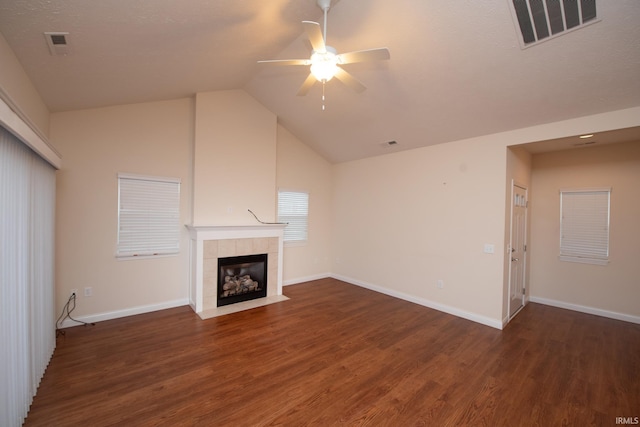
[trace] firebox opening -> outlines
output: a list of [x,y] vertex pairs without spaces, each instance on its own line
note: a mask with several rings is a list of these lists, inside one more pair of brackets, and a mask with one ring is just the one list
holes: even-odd
[[218,307],[259,298],[266,297],[267,293],[267,254],[257,254],[244,256],[221,258],[218,259],[218,292],[217,305]]

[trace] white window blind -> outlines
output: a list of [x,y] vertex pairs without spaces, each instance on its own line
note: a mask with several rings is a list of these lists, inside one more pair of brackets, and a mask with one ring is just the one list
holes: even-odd
[[0,426],[21,426],[26,416],[56,345],[55,320],[55,287],[54,278],[56,174],[50,165],[7,130],[0,126],[0,334],[2,341],[0,348]]
[[609,255],[609,241],[610,189],[596,189],[592,190],[564,190],[560,192],[561,198],[561,225],[560,248],[560,260],[568,261],[598,264],[607,264]]
[[148,177],[123,174],[118,174],[119,191],[118,210],[118,230],[117,257],[149,256],[175,254],[179,252],[180,229],[179,222],[180,188],[180,180],[172,178]]
[[309,194],[305,192],[291,191],[278,191],[278,222],[288,223],[284,231],[284,242],[306,242],[308,233],[308,210]]

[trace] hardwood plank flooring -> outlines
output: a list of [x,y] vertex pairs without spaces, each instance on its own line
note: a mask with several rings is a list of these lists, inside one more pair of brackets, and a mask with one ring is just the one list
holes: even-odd
[[616,425],[616,417],[640,417],[640,325],[632,324],[531,303],[502,331],[331,279],[325,279],[284,288],[288,301],[202,321],[188,306],[67,329],[61,338],[26,419],[25,426],[305,426],[363,425],[372,426],[603,426]]

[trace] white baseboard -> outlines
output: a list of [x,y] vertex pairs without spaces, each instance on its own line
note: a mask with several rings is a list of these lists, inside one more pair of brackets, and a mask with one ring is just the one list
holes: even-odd
[[[183,306],[189,305],[189,299],[181,299],[157,304],[134,307],[126,309],[85,316],[79,316],[77,317],[71,314],[73,318],[79,321],[87,323],[92,323],[119,318],[156,311]],[[79,323],[67,318],[62,323],[60,327],[61,329],[80,325]]]
[[528,299],[532,302],[565,309],[609,318],[633,323],[640,324],[640,317],[632,315],[604,310],[602,309],[574,304],[561,301],[538,297],[532,296]]
[[434,302],[429,300],[371,284],[347,277],[333,274],[330,277],[358,286],[377,292],[417,304],[465,319],[501,330],[503,327],[503,323],[501,319],[495,319],[462,310],[446,305]]
[[332,277],[330,273],[324,273],[320,274],[304,277],[285,280],[283,283],[283,286],[287,286],[306,282],[323,279],[327,278]]

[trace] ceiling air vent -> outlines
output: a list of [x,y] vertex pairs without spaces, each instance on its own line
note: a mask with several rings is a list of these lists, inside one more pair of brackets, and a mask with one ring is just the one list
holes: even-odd
[[379,144],[383,147],[393,147],[398,145],[398,142],[394,140],[390,140],[381,143]]
[[598,22],[596,11],[596,0],[509,0],[513,16],[521,35],[520,41],[523,48],[527,47],[593,23]]
[[67,36],[70,34],[67,32],[46,32],[44,33],[51,55],[57,56],[61,55],[63,56],[69,54],[69,47],[67,43]]

